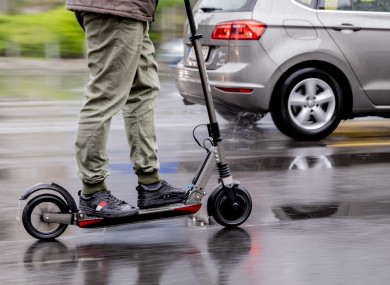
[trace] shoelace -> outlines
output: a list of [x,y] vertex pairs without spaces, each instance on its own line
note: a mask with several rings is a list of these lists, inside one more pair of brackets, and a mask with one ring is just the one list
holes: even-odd
[[180,187],[173,185],[169,183],[164,180],[163,181],[163,186],[165,183],[165,185],[170,187],[173,188],[180,190],[185,190],[180,188]]
[[100,195],[108,201],[105,202],[111,202],[113,204],[121,205],[127,203],[125,202],[124,201],[119,199],[114,196],[113,196],[109,190],[106,191],[103,191],[102,195]]

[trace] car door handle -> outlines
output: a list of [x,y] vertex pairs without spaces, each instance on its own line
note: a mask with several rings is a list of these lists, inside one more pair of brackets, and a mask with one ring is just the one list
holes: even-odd
[[347,30],[352,31],[357,31],[361,30],[361,27],[355,26],[351,24],[340,24],[342,25],[333,27],[334,30],[339,31]]

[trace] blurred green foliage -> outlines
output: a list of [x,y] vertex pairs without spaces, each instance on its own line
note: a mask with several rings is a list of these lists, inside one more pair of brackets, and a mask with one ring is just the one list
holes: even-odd
[[73,13],[66,11],[64,7],[46,13],[29,15],[0,15],[0,54],[5,56],[6,48],[12,48],[17,49],[21,56],[36,57],[45,57],[45,45],[52,43],[56,43],[60,45],[60,57],[80,57],[83,53],[84,33],[78,25]]
[[[37,14],[15,15],[0,15],[0,56],[8,55],[9,51],[14,52],[17,56],[30,57],[45,57],[46,50],[48,45],[53,44],[58,45],[59,49],[59,55],[63,58],[82,57],[84,53],[84,34],[77,22],[73,13],[68,11],[63,7],[43,13]],[[184,0],[160,0],[156,13],[161,13],[163,7],[179,5],[184,6]],[[160,33],[151,31],[150,37],[157,42],[161,37]]]

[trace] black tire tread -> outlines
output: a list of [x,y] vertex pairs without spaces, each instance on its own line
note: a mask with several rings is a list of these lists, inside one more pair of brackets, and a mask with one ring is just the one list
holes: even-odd
[[26,205],[23,211],[22,215],[22,219],[24,227],[29,234],[33,237],[37,239],[44,240],[51,240],[56,238],[62,234],[66,229],[68,225],[61,224],[54,230],[49,233],[45,233],[38,230],[34,227],[31,221],[31,214],[35,207],[42,203],[46,202],[50,202],[58,206],[62,213],[68,213],[69,209],[66,203],[62,199],[55,195],[49,194],[43,194],[38,196],[37,196],[30,200]]
[[[296,140],[303,141],[311,141],[323,139],[332,133],[337,127],[342,118],[343,106],[342,90],[338,81],[331,75],[325,71],[317,68],[305,68],[296,71],[289,75],[275,92],[274,92],[271,110],[271,115],[274,123],[279,130],[286,135]],[[335,114],[330,122],[316,131],[305,131],[297,127],[291,120],[288,115],[287,104],[288,94],[295,85],[296,83],[310,77],[315,77],[324,80],[330,85],[334,92],[337,100]]]

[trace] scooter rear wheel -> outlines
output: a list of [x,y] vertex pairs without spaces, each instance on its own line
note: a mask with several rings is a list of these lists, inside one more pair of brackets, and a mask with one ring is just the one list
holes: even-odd
[[59,236],[66,230],[67,226],[66,224],[50,223],[46,222],[43,218],[44,214],[49,213],[69,213],[69,209],[66,203],[62,199],[57,196],[50,194],[44,194],[36,197],[30,200],[25,207],[23,211],[22,218],[23,224],[25,229],[32,237],[43,240],[48,240],[57,238]]
[[231,200],[228,196],[226,191],[230,191],[222,187],[215,190],[216,192],[211,195],[208,201],[208,209],[209,215],[213,216],[216,222],[226,227],[236,227],[240,225],[245,222],[248,218],[251,212],[252,208],[252,201],[249,192],[245,188],[240,185],[235,186],[236,190],[237,204],[238,205],[234,206]]

